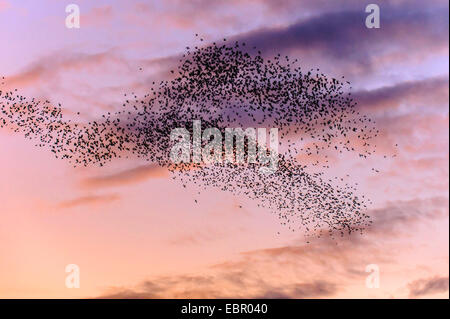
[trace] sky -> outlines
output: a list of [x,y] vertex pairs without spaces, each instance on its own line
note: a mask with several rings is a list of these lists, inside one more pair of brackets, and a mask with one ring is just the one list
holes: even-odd
[[[367,29],[364,23],[366,3],[362,1],[250,0],[214,0],[118,1],[0,0],[0,76],[6,76],[0,90],[18,89],[22,95],[62,104],[65,116],[71,117],[78,111],[86,122],[121,108],[124,93],[147,94],[152,81],[170,78],[170,72],[187,46],[200,45],[196,32],[208,43],[224,38],[248,42],[256,46],[267,56],[280,52],[298,59],[303,69],[318,68],[328,76],[347,78],[360,111],[375,119],[381,133],[377,141],[378,150],[390,155],[388,161],[377,155],[363,161],[350,154],[335,156],[326,176],[341,177],[351,173],[351,180],[359,184],[358,190],[373,201],[367,212],[375,223],[361,235],[355,234],[338,239],[316,238],[307,243],[303,233],[286,231],[273,213],[244,198],[212,189],[202,193],[197,204],[192,200],[197,191],[171,179],[167,171],[150,163],[135,159],[116,160],[105,166],[74,167],[7,128],[0,129],[0,177],[0,298],[381,298],[449,298],[449,221],[448,216],[449,166],[449,21],[447,1],[380,0],[380,29]],[[80,29],[67,29],[65,7],[71,3],[78,4],[81,14]],[[80,288],[66,288],[68,264],[79,265]],[[379,268],[379,288],[369,288],[366,284],[368,264]],[[370,167],[377,167],[381,173],[374,173]]]

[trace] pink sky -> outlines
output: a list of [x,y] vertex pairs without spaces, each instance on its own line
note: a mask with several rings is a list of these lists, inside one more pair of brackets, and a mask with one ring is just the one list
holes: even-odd
[[[7,77],[1,89],[19,88],[21,94],[62,104],[67,117],[79,111],[85,121],[121,107],[123,93],[146,94],[150,81],[169,77],[169,70],[186,47],[197,43],[194,34],[198,33],[210,42],[226,37],[252,41],[268,53],[279,51],[300,59],[303,68],[319,67],[327,75],[350,79],[360,110],[377,120],[381,135],[377,143],[381,151],[394,156],[385,161],[381,155],[362,161],[352,155],[336,156],[327,177],[351,175],[351,181],[359,183],[359,191],[374,202],[367,213],[374,217],[374,225],[363,236],[357,235],[336,240],[316,239],[307,245],[304,234],[287,232],[279,223],[275,215],[246,199],[213,190],[203,193],[197,205],[193,200],[196,189],[185,189],[163,170],[136,160],[119,160],[105,167],[75,168],[7,129],[0,129],[0,172],[3,181],[0,186],[0,298],[143,297],[193,298],[198,297],[387,298],[448,298],[449,248],[448,194],[449,178],[448,1],[382,1],[380,29],[367,29],[362,21],[352,17],[365,13],[360,1],[253,0],[237,1],[198,0],[190,2],[178,0],[156,1],[25,1],[0,0],[0,75]],[[81,29],[65,28],[65,6],[73,2],[81,7]],[[65,286],[67,263],[80,266],[80,289],[70,289]],[[366,267],[374,263],[380,268],[380,288],[366,288]],[[381,173],[375,174],[370,167],[378,167]]]

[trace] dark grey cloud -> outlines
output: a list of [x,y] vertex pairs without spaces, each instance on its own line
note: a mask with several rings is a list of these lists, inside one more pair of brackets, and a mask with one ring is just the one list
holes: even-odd
[[439,293],[446,293],[449,289],[449,277],[441,277],[437,276],[432,278],[420,279],[412,282],[408,285],[410,292],[410,297],[414,298]]
[[293,299],[318,298],[332,297],[338,290],[336,284],[330,282],[317,280],[312,282],[294,284],[283,288],[273,289],[267,289],[263,294],[255,296],[258,299]]
[[388,110],[397,108],[401,102],[408,102],[412,104],[419,101],[422,102],[426,101],[426,105],[447,104],[448,106],[449,91],[448,87],[449,83],[448,77],[436,77],[417,81],[402,82],[392,86],[383,87],[373,90],[364,90],[358,91],[353,94],[354,99],[358,102],[359,107],[366,109]]
[[[232,289],[235,293],[226,292],[226,289],[219,290],[222,277],[196,276],[179,276],[177,277],[166,277],[158,279],[154,281],[146,281],[133,289],[125,288],[111,288],[110,291],[98,297],[101,299],[149,299],[172,298],[239,298],[276,299],[298,299],[333,296],[338,291],[337,286],[333,283],[321,280],[317,281],[306,282],[275,286],[268,284],[264,280],[260,280],[257,285],[250,287],[243,280],[236,284]],[[253,291],[257,286],[256,293],[247,290],[251,287]]]
[[372,210],[371,214],[374,218],[373,226],[371,227],[370,231],[385,236],[394,236],[403,229],[407,229],[417,224],[431,220],[435,220],[446,217],[448,216],[449,212],[448,206],[449,202],[448,198],[440,197],[433,197],[435,198],[421,199],[417,199],[406,201],[400,201],[392,202],[384,208]]
[[350,11],[336,11],[318,15],[306,20],[302,20],[286,27],[261,29],[237,36],[236,40],[245,41],[250,45],[269,52],[291,52],[297,50],[312,56],[317,55],[337,61],[356,63],[363,67],[370,68],[373,57],[388,52],[400,52],[405,58],[409,58],[417,52],[431,51],[437,48],[444,48],[448,46],[448,4],[418,5],[403,3],[398,7],[387,3],[380,4],[381,12],[381,29],[369,29],[365,27],[365,4],[361,2],[359,10],[355,8]]

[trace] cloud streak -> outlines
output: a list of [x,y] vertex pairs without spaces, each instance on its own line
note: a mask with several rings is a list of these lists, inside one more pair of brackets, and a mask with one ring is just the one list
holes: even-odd
[[399,83],[391,86],[387,86],[372,90],[362,90],[354,93],[353,96],[361,109],[372,111],[386,111],[398,109],[402,103],[411,107],[418,103],[426,105],[430,107],[438,105],[448,105],[449,93],[448,87],[449,83],[448,77],[437,77],[422,80]]
[[167,169],[156,164],[150,164],[126,170],[114,174],[103,176],[99,176],[86,179],[82,181],[82,185],[89,188],[108,187],[127,185],[142,182],[149,179],[156,178],[165,178],[169,176]]
[[449,277],[441,277],[437,276],[432,278],[420,279],[412,282],[408,285],[410,292],[410,297],[414,298],[441,293],[446,293],[449,289]]
[[[288,53],[298,53],[303,56],[328,58],[348,69],[356,65],[362,70],[366,72],[376,65],[376,61],[382,56],[388,57],[397,55],[398,60],[410,59],[415,55],[425,55],[437,50],[445,50],[448,46],[448,6],[442,5],[433,7],[426,10],[403,3],[403,6],[381,5],[382,17],[382,27],[376,30],[368,29],[363,26],[366,15],[363,9],[356,11],[338,11],[321,14],[285,27],[261,29],[237,36],[236,40],[245,41],[264,51],[280,51]],[[395,47],[387,45],[393,42],[397,43]]]
[[[213,265],[200,273],[174,276],[164,276],[148,279],[134,287],[112,287],[99,296],[99,298],[284,298],[330,298],[342,296],[354,285],[364,287],[366,275],[365,266],[376,261],[384,270],[384,276],[396,262],[397,254],[386,251],[380,243],[394,243],[401,231],[409,232],[424,221],[439,220],[448,216],[448,198],[431,198],[423,200],[418,199],[410,201],[396,202],[371,212],[375,217],[374,227],[370,228],[364,238],[357,234],[343,238],[338,242],[328,239],[314,240],[308,245],[292,245],[241,252],[239,258]],[[448,287],[448,278],[435,278],[430,280],[413,282],[409,286],[410,292],[409,297],[414,298],[434,292],[445,292]],[[394,292],[402,287],[392,287],[392,294],[398,297],[408,297]],[[361,297],[361,295],[354,295],[351,297]]]
[[86,206],[102,204],[108,204],[114,201],[120,200],[120,196],[116,194],[110,194],[108,195],[98,195],[84,196],[69,200],[63,201],[58,204],[57,205],[58,208],[66,209],[71,208],[82,206]]

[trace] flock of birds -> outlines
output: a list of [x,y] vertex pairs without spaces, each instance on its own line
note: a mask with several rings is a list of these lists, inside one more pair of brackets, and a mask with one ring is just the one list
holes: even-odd
[[[29,139],[34,139],[38,147],[47,147],[58,157],[69,161],[75,166],[96,164],[102,166],[116,158],[136,156],[166,167],[174,179],[180,179],[185,187],[195,184],[203,188],[214,188],[252,199],[260,206],[268,208],[278,216],[282,224],[292,231],[301,230],[318,237],[327,232],[332,236],[362,231],[372,223],[370,217],[364,212],[371,200],[356,195],[356,188],[350,184],[340,185],[324,177],[323,172],[311,172],[310,167],[329,168],[328,152],[353,152],[364,159],[375,151],[370,142],[378,133],[374,121],[358,112],[350,93],[345,93],[349,83],[344,80],[327,77],[316,69],[303,72],[296,61],[280,55],[265,59],[260,52],[239,42],[230,43],[224,39],[223,43],[214,43],[200,47],[188,48],[180,59],[178,68],[171,71],[169,80],[154,82],[147,95],[141,98],[125,94],[123,108],[117,112],[104,114],[101,119],[85,123],[63,118],[61,105],[53,106],[50,102],[27,98],[14,91],[0,92],[0,125],[22,133]],[[261,173],[259,163],[238,164],[225,162],[212,164],[174,163],[169,159],[172,144],[170,134],[173,128],[183,127],[192,133],[194,120],[201,120],[203,129],[211,127],[220,128],[223,137],[226,127],[256,127],[279,128],[280,147],[284,149],[278,156],[278,169],[272,174]],[[298,161],[306,156],[323,159],[323,164],[318,160]]]

